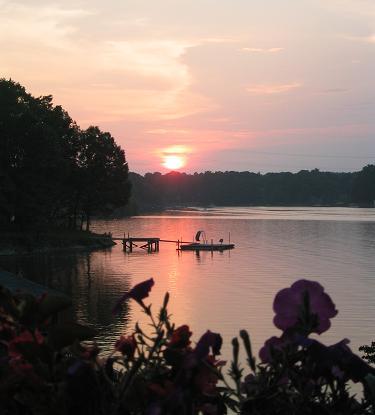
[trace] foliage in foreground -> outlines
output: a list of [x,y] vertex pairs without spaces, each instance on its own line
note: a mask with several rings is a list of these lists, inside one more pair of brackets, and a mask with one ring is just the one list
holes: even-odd
[[[335,306],[320,284],[312,281],[300,280],[277,294],[274,301],[274,325],[282,331],[282,336],[268,339],[259,353],[260,363],[256,363],[248,333],[241,329],[239,338],[232,339],[233,357],[229,365],[219,359],[222,342],[220,334],[208,331],[194,344],[191,340],[192,333],[187,325],[176,327],[172,324],[167,309],[169,298],[168,292],[156,317],[145,301],[155,281],[150,279],[135,286],[121,297],[112,311],[117,315],[125,302],[131,299],[137,302],[149,318],[152,329],[146,333],[137,323],[133,333],[119,338],[112,353],[104,359],[95,343],[85,346],[78,341],[93,336],[91,330],[76,324],[68,326],[52,324],[51,315],[66,305],[48,296],[37,299],[22,294],[14,295],[2,288],[0,293],[0,413],[5,415],[32,414],[64,414],[127,415],[194,414],[215,415],[226,414],[229,410],[242,414],[368,414],[374,412],[375,370],[349,349],[347,338],[329,347],[309,337],[312,333],[321,334],[330,328],[330,321],[337,313]],[[363,386],[363,398],[356,397],[349,387],[350,382],[360,382]],[[241,366],[240,348],[246,355],[246,367]]]

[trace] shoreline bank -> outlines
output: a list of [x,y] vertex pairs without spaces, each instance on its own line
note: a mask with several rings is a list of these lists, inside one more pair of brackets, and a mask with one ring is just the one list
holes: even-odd
[[13,232],[15,231],[2,232],[0,236],[0,256],[19,255],[55,252],[66,250],[88,250],[105,249],[110,248],[116,244],[112,239],[110,235],[104,235],[81,231],[53,230],[55,231],[37,232]]

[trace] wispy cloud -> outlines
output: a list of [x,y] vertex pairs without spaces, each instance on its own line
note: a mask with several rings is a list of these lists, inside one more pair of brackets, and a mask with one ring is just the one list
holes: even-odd
[[156,128],[158,129],[154,129],[148,130],[145,132],[148,134],[161,135],[170,134],[181,135],[185,135],[189,133],[189,131],[188,130],[180,129],[172,129],[160,128]]
[[337,10],[337,12],[341,14],[344,13],[348,13],[357,15],[370,17],[372,18],[375,14],[375,4],[373,0],[328,0],[330,1],[324,0],[320,0],[320,4],[325,8],[333,10]]
[[319,90],[315,93],[319,95],[324,94],[322,95],[331,94],[341,94],[349,92],[350,90],[346,88],[336,87],[337,88],[333,87],[334,88],[328,88],[320,90]]
[[269,95],[285,93],[290,91],[301,87],[302,85],[301,83],[295,82],[296,83],[284,84],[261,84],[251,85],[246,88],[247,92],[253,95]]
[[[179,145],[168,146],[168,147],[163,149],[160,151],[164,154],[162,155],[171,155],[188,154],[192,152],[192,148],[190,146],[181,144]],[[156,152],[159,152],[160,150],[156,150]]]
[[[36,7],[7,2],[0,16],[0,43],[3,58],[0,67],[2,76],[9,76],[24,83],[32,78],[36,95],[53,92],[56,102],[65,106],[81,123],[98,123],[117,120],[158,120],[175,119],[214,108],[212,101],[201,93],[190,91],[193,80],[190,70],[183,57],[189,48],[200,44],[200,40],[174,39],[168,36],[122,40],[115,37],[111,39],[92,40],[87,36],[81,37],[82,30],[77,30],[87,25],[86,17],[95,14],[94,10],[88,11],[78,8],[66,8],[48,5]],[[136,23],[142,25],[148,22],[146,18],[140,18]],[[27,73],[24,69],[24,61],[28,62]],[[41,62],[43,62],[45,70],[41,70]]]
[[140,74],[159,77],[163,79],[169,79],[173,80],[175,85],[181,88],[186,87],[190,82],[190,76],[187,66],[179,60],[185,52],[187,48],[194,45],[183,41],[165,40],[125,41],[117,41],[107,42],[101,49],[101,58],[98,63],[101,68],[105,69],[118,70],[119,68]]
[[262,54],[269,53],[277,53],[282,51],[285,49],[282,47],[262,48],[248,47],[244,47],[240,49],[241,51],[251,53],[258,53]]
[[40,7],[31,7],[20,4],[7,2],[1,6],[2,10],[0,20],[0,33],[1,37],[10,39],[14,42],[18,41],[29,44],[34,41],[40,41],[42,45],[47,45],[57,47],[66,47],[68,44],[68,36],[75,32],[76,28],[75,24],[78,20],[95,14],[95,12],[77,8],[66,9],[53,5],[47,5]]
[[369,34],[371,35],[362,36],[358,36],[346,35],[342,36],[343,38],[351,41],[355,41],[359,42],[375,44],[375,34]]
[[201,38],[199,39],[199,43],[216,43],[220,44],[231,43],[235,43],[239,41],[239,38],[235,37],[207,37],[205,38]]

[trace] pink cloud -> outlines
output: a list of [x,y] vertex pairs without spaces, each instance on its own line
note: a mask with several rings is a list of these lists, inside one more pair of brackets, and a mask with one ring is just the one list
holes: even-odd
[[244,47],[240,49],[242,50],[241,51],[252,53],[276,53],[280,52],[284,50],[285,49],[281,47],[263,48],[248,47]]
[[284,93],[288,92],[295,89],[300,88],[303,84],[296,82],[288,84],[259,84],[248,86],[246,89],[246,91],[253,95],[270,95]]

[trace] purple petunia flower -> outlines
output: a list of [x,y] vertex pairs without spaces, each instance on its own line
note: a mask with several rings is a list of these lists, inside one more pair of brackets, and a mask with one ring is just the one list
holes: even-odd
[[334,304],[328,294],[324,293],[324,288],[317,282],[306,280],[299,280],[293,284],[290,288],[286,288],[278,292],[273,303],[273,308],[276,314],[274,318],[274,322],[275,326],[284,331],[295,327],[300,322],[302,317],[309,320],[309,325],[308,330],[310,333],[314,332],[320,334],[329,329],[330,325],[330,318],[337,316],[337,311]]
[[77,374],[85,365],[85,363],[84,362],[80,360],[76,360],[73,364],[68,367],[67,371],[68,375],[73,376]]
[[281,337],[279,338],[275,336],[273,336],[266,341],[264,345],[260,350],[259,352],[259,356],[263,363],[270,363],[272,360],[272,351],[276,352],[278,351],[282,351],[285,347],[291,343],[289,338],[287,337]]
[[117,302],[115,306],[111,312],[116,315],[120,313],[123,302],[127,299],[131,298],[138,302],[143,308],[146,308],[143,302],[144,298],[148,297],[149,293],[151,289],[154,284],[154,280],[152,279],[147,280],[135,285],[130,291],[125,293]]
[[146,410],[146,415],[162,415],[163,412],[160,403],[154,402],[149,405],[149,406]]
[[328,373],[335,375],[340,371],[341,375],[355,382],[364,382],[367,375],[370,374],[375,375],[375,369],[370,366],[358,356],[354,354],[348,346],[349,341],[348,339],[344,339],[333,345],[327,346],[314,339],[300,338],[300,344],[305,347],[306,347],[310,355],[316,363],[316,367],[317,375]]
[[202,335],[195,348],[194,353],[198,359],[204,358],[208,356],[211,347],[213,355],[219,355],[222,344],[222,338],[220,334],[211,332],[210,330],[207,330],[205,334]]

